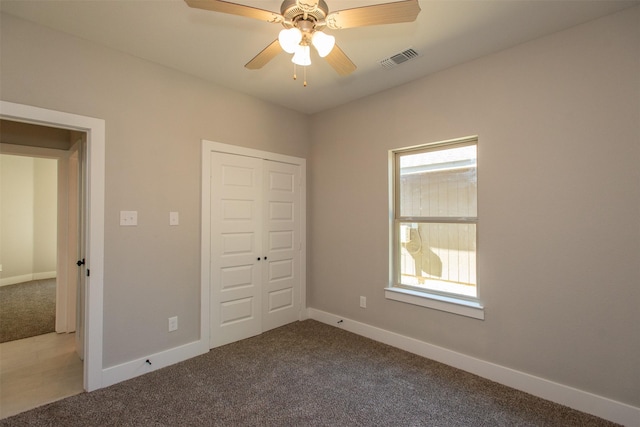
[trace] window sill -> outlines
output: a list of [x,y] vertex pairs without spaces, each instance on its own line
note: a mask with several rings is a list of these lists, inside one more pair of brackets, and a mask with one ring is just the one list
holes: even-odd
[[480,303],[461,299],[422,292],[415,291],[401,288],[391,287],[385,288],[385,298],[397,301],[434,309],[464,316],[484,320],[484,308]]

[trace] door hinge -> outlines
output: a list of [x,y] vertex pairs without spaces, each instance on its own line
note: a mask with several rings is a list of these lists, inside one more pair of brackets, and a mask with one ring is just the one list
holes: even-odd
[[87,269],[86,272],[86,276],[89,277],[90,275],[90,269]]

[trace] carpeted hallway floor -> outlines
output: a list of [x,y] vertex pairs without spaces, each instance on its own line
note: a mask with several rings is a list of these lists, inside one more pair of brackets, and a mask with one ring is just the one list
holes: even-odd
[[56,279],[37,280],[0,287],[0,343],[55,332],[56,290]]

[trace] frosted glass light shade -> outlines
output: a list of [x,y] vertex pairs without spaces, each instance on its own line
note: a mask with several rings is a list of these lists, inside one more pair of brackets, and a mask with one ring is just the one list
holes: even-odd
[[302,46],[303,45],[298,45],[295,51],[295,53],[292,59],[292,62],[297,65],[303,66],[307,66],[311,64],[310,53],[310,48],[308,45]]
[[316,31],[312,37],[312,43],[318,52],[320,57],[324,57],[328,55],[334,47],[335,43],[335,37],[324,33],[321,31]]
[[300,30],[296,28],[291,28],[289,29],[284,29],[280,31],[278,39],[281,46],[284,51],[288,53],[294,53],[296,49],[302,39],[302,34]]

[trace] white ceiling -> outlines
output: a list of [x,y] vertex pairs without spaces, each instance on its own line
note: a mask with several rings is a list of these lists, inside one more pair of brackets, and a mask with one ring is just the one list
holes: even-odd
[[[181,0],[0,0],[1,11],[173,68],[215,83],[304,113],[315,113],[407,82],[446,68],[633,6],[640,5],[640,0],[619,1],[615,0],[471,0],[420,0],[421,11],[416,22],[339,30],[326,32],[336,36],[337,43],[359,68],[351,76],[341,77],[322,59],[312,55],[312,64],[307,70],[308,87],[303,87],[300,77],[297,81],[292,80],[293,68],[289,55],[283,52],[261,69],[254,71],[245,69],[243,65],[276,38],[282,26],[248,18],[190,8]],[[390,69],[381,67],[378,62],[409,47],[417,50],[421,57]],[[326,0],[331,11],[387,2],[392,0]],[[279,12],[281,0],[236,0],[242,4]]]

